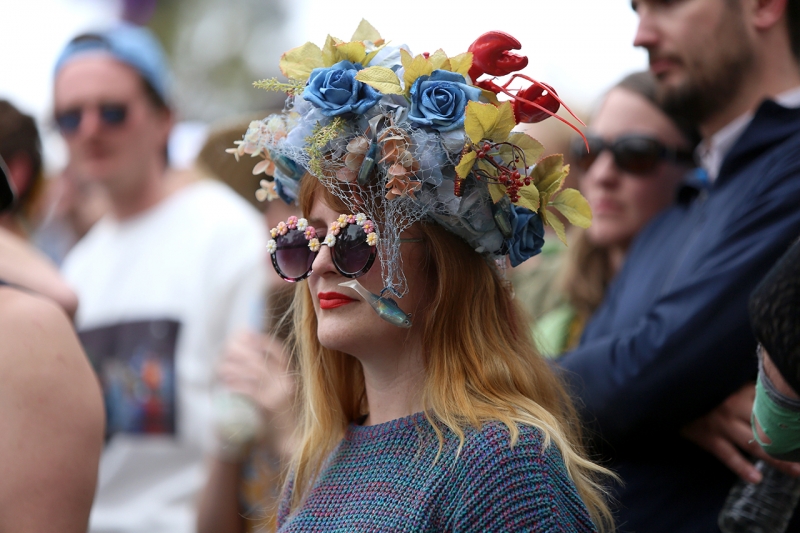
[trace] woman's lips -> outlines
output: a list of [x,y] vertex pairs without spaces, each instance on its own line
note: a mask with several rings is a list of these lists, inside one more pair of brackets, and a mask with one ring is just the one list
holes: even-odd
[[318,295],[320,309],[333,309],[354,302],[354,299],[340,293],[334,292],[320,292]]

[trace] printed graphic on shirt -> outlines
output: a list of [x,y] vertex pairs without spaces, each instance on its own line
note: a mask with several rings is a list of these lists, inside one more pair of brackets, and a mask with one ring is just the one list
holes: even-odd
[[79,336],[102,384],[107,414],[106,439],[117,433],[174,435],[176,426],[175,354],[180,322],[166,319],[121,323],[79,332]]

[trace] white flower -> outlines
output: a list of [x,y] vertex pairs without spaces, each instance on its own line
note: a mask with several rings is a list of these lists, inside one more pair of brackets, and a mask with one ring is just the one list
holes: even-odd
[[299,218],[297,222],[297,229],[301,231],[303,231],[308,227],[308,223],[307,219],[303,218]]
[[269,254],[272,254],[276,252],[277,248],[277,244],[275,240],[274,239],[270,239],[267,243],[267,250]]
[[378,243],[378,238],[377,233],[368,233],[367,236],[366,241],[369,246],[374,246]]
[[336,241],[336,236],[335,236],[331,233],[330,233],[325,237],[324,244],[328,245],[326,246],[332,247],[335,245]]
[[358,213],[357,215],[356,213],[356,221],[357,225],[362,226],[363,224],[367,219],[366,215],[362,213]]

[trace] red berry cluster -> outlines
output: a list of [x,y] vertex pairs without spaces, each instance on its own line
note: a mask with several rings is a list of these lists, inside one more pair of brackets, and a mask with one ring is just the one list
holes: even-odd
[[[510,200],[515,203],[519,200],[519,191],[523,186],[527,186],[531,184],[531,177],[527,175],[523,176],[516,167],[519,157],[516,157],[510,166],[504,166],[497,163],[488,153],[496,147],[488,142],[484,142],[482,146],[478,147],[476,154],[478,159],[484,159],[497,169],[498,173],[496,181],[505,186]],[[512,146],[512,150],[517,151],[516,147]]]

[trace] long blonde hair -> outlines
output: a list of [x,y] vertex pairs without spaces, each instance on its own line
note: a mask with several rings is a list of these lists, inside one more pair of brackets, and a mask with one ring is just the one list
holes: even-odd
[[[425,414],[439,436],[440,444],[444,441],[438,425],[443,424],[457,435],[463,444],[465,426],[479,427],[486,421],[500,421],[509,428],[512,446],[519,434],[517,423],[535,426],[543,432],[546,446],[554,442],[560,451],[567,469],[594,522],[601,531],[612,530],[613,522],[598,478],[611,473],[587,459],[582,449],[578,416],[562,384],[548,364],[536,351],[527,325],[508,288],[494,267],[459,238],[436,224],[422,223],[421,227],[435,293],[424,317],[417,317],[425,350],[426,376],[421,398]],[[317,323],[310,292],[303,281],[296,289],[294,304],[295,335],[301,409],[301,443],[292,463],[293,483],[290,508],[296,510],[312,488],[325,460],[342,438],[348,425],[368,412],[363,372],[359,361],[350,355],[325,348],[317,339]],[[308,213],[314,201],[319,200],[336,209],[345,209],[316,179],[306,177],[300,191],[301,211]]]

